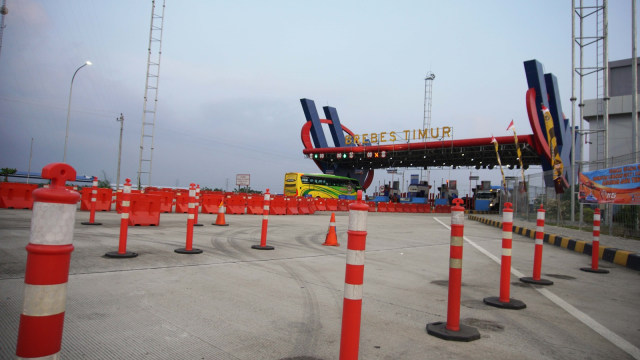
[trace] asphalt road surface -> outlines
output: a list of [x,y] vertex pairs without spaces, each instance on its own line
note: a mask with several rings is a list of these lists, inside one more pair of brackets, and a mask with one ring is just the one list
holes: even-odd
[[[159,227],[129,227],[128,250],[140,253],[135,259],[104,258],[104,253],[117,250],[120,216],[113,212],[95,215],[101,226],[80,225],[90,217],[87,212],[77,212],[61,356],[65,359],[254,359],[301,360],[338,359],[339,352],[347,241],[348,212],[335,213],[339,247],[322,246],[329,224],[330,212],[293,216],[270,216],[267,243],[276,249],[270,252],[251,249],[260,242],[262,215],[226,215],[227,227],[212,226],[216,215],[198,215],[203,226],[194,228],[193,247],[203,249],[202,255],[178,255],[173,249],[185,247],[187,214],[162,214]],[[461,308],[461,323],[478,328],[482,338],[467,343],[448,341],[426,334],[426,323],[446,321],[450,237],[450,214],[368,213],[360,350],[361,359],[640,359],[640,272],[602,261],[600,267],[610,270],[609,274],[591,274],[578,269],[590,265],[590,257],[554,246],[544,246],[542,277],[555,283],[547,288],[520,283],[519,276],[532,276],[534,240],[513,234],[511,297],[525,302],[524,310],[506,310],[485,305],[482,298],[499,295],[502,230],[473,221],[465,221]],[[31,211],[0,209],[0,359],[14,358],[23,295],[26,247],[29,240]]]

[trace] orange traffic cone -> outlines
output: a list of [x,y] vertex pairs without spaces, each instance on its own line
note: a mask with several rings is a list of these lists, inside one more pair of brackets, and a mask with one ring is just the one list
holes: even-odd
[[321,244],[323,245],[328,246],[339,246],[338,242],[337,241],[337,237],[335,225],[335,215],[333,212],[331,215],[330,224],[326,237],[325,243]]
[[224,205],[224,198],[223,198],[219,206],[218,214],[216,220],[217,221],[211,225],[223,226],[227,226],[230,225],[225,223],[225,216],[226,208]]

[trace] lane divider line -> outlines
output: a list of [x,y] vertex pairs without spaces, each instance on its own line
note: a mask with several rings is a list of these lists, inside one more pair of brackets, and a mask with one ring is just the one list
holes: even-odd
[[[571,315],[608,340],[613,344],[630,355],[635,359],[640,360],[640,349],[604,326],[586,314],[556,295],[544,288],[532,288],[535,290]],[[500,259],[492,254],[487,250],[477,244],[466,236],[462,236],[464,240],[479,251],[500,265]],[[525,275],[511,266],[511,273],[517,277],[522,277]],[[450,230],[450,226],[446,224],[438,218],[433,218],[439,223]]]

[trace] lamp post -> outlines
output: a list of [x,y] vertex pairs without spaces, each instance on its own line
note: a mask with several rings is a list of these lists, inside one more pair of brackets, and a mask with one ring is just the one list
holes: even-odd
[[91,61],[87,61],[82,65],[76,69],[71,80],[69,99],[66,126],[65,140],[64,147],[63,163],[66,163],[67,144],[68,138],[69,123],[72,93],[73,82],[75,78],[75,77],[79,70],[88,65],[92,65]]

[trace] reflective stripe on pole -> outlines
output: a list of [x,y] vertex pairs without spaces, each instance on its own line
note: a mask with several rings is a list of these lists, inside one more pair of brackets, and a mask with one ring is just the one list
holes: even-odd
[[267,189],[265,194],[264,196],[263,211],[263,215],[261,235],[261,240],[260,245],[264,247],[266,244],[268,224],[268,217],[270,206],[270,196],[269,189]]
[[521,277],[520,281],[527,283],[542,285],[552,285],[553,281],[541,278],[541,271],[543,247],[544,230],[545,220],[545,211],[542,204],[541,205],[537,212],[537,217],[535,237],[534,256],[533,273],[532,277]]
[[598,270],[599,262],[599,245],[600,225],[601,217],[600,213],[600,209],[595,209],[594,215],[593,228],[592,254],[592,269]]
[[196,188],[194,183],[191,182],[188,195],[189,196],[188,211],[187,225],[186,238],[186,246],[183,248],[175,249],[174,252],[182,254],[199,254],[203,252],[201,249],[197,249],[192,247],[193,243],[193,231],[195,219],[196,203],[195,205],[196,197]]
[[535,238],[534,260],[533,275],[533,280],[540,280],[541,276],[541,266],[542,262],[543,242],[544,233],[545,215],[545,211],[541,205],[540,209],[537,212],[537,218]]
[[451,227],[450,250],[449,282],[448,295],[448,303],[446,329],[453,331],[460,331],[460,325],[461,284],[462,269],[463,247],[464,221],[464,209],[460,204],[463,199],[454,199],[454,206],[451,210]]
[[503,215],[502,244],[501,273],[500,271],[500,292],[499,297],[488,297],[483,299],[483,303],[493,306],[501,308],[519,310],[526,308],[526,305],[520,300],[510,298],[511,255],[512,251],[513,221],[513,212],[512,205],[509,201],[504,204]]
[[594,210],[593,220],[593,238],[591,250],[592,257],[591,266],[590,268],[586,267],[580,269],[580,270],[594,273],[600,273],[604,274],[609,273],[609,270],[604,269],[600,269],[598,264],[599,260],[599,246],[600,226],[601,216],[599,207]]
[[186,245],[185,250],[192,250],[193,234],[193,229],[195,217],[195,207],[196,195],[195,184],[191,183],[190,185],[189,192],[188,215],[186,241]]
[[16,356],[21,359],[45,358],[50,359],[58,359],[61,346],[66,305],[66,297],[70,258],[73,250],[73,232],[75,221],[76,205],[80,198],[79,193],[65,189],[65,182],[76,180],[76,171],[70,166],[63,163],[51,163],[42,169],[42,178],[51,179],[51,187],[33,190],[34,202],[29,243],[26,247],[27,259],[24,281],[25,285],[24,292],[23,311],[21,315],[16,350]]
[[359,351],[361,316],[363,288],[364,264],[366,238],[367,234],[366,229],[366,222],[368,211],[368,206],[362,200],[362,191],[359,189],[356,202],[349,204],[349,215],[348,238],[345,279],[343,310],[340,349],[340,360],[357,360]]
[[264,196],[263,209],[263,217],[262,222],[261,237],[260,244],[251,246],[252,249],[263,250],[274,250],[273,246],[266,245],[268,224],[268,217],[270,205],[270,194],[267,188]]
[[90,213],[89,221],[87,222],[83,222],[80,224],[85,225],[103,225],[100,223],[96,223],[95,220],[96,205],[97,199],[98,187],[98,178],[94,176],[93,179],[91,193],[89,209]]
[[501,267],[500,286],[500,296],[499,298],[501,302],[509,302],[510,296],[510,278],[511,262],[513,226],[513,209],[511,208],[512,204],[507,202],[503,211],[502,247]]

